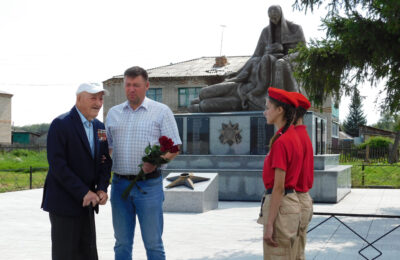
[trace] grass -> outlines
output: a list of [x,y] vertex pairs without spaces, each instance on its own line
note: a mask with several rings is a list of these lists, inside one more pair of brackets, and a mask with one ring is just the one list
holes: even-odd
[[[14,170],[32,167],[35,168],[48,168],[48,165],[46,151],[37,152],[21,149],[17,149],[7,153],[0,153],[0,170],[7,170],[11,169]],[[27,172],[29,171],[24,170]]]
[[20,149],[19,149],[6,153],[0,153],[0,192],[14,191],[28,189],[30,188],[30,179],[29,168],[33,166],[32,183],[32,188],[39,188],[43,187],[45,178],[46,177],[48,165],[45,151],[38,152]]
[[370,165],[366,164],[363,172],[362,162],[355,162],[351,163],[342,163],[348,165],[352,165],[352,187],[381,187],[400,188],[400,163],[391,165],[374,163]]

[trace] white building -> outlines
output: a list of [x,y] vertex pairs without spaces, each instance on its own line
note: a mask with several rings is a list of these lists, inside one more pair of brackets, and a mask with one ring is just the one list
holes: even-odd
[[13,95],[0,90],[0,144],[4,144],[8,145],[11,144],[11,123],[12,125],[11,116],[11,99]]

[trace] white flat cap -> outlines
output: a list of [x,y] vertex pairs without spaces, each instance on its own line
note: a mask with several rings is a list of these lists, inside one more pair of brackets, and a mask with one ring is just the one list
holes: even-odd
[[104,95],[109,95],[109,91],[103,88],[100,84],[96,83],[83,83],[81,84],[80,84],[76,92],[76,96],[77,95],[83,92],[86,92],[91,94],[95,94],[100,92],[104,92]]

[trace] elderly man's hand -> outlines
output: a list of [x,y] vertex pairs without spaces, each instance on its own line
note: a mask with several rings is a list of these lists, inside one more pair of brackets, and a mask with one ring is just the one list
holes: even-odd
[[105,155],[102,155],[100,159],[101,159],[101,162],[102,164],[105,163],[106,159],[107,159]]
[[98,196],[100,200],[99,203],[101,205],[105,205],[108,199],[108,194],[105,192],[101,190],[97,191],[96,193]]
[[91,202],[93,207],[94,206],[98,204],[100,200],[97,194],[89,190],[87,194],[84,196],[83,201],[83,207],[89,206]]

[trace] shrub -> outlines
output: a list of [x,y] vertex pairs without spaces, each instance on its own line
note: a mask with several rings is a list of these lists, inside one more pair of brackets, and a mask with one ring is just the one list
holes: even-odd
[[365,149],[368,144],[370,148],[388,148],[389,146],[389,144],[393,144],[393,140],[389,138],[380,136],[375,136],[377,137],[372,137],[370,138],[365,142],[359,145],[360,148]]

